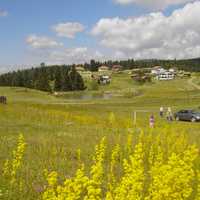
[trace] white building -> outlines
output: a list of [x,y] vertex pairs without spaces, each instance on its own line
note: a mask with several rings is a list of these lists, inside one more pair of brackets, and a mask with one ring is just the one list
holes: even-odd
[[107,75],[103,75],[99,77],[98,83],[101,84],[105,85],[106,84],[110,84],[111,80],[111,77]]
[[170,67],[169,72],[174,73],[175,73],[175,69],[171,68]]
[[165,73],[167,71],[165,69],[160,66],[156,66],[152,68],[151,73],[153,75],[158,75],[162,73]]
[[99,67],[98,71],[101,72],[108,72],[109,71],[109,67],[107,66],[103,66]]
[[163,72],[165,73],[161,73],[156,76],[156,79],[159,80],[173,80],[175,77],[174,73],[167,71]]
[[173,80],[175,77],[175,70],[171,68],[170,70],[167,70],[163,68],[160,66],[154,66],[156,67],[152,68],[151,73],[157,80]]

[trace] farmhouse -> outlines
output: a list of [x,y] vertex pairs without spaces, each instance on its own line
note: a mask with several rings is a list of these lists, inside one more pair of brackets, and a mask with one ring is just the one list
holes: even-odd
[[181,78],[186,78],[191,77],[191,73],[189,72],[181,71],[176,75]]
[[131,73],[136,73],[140,72],[140,68],[136,68],[131,70],[133,72]]
[[79,72],[84,72],[85,71],[84,67],[80,66],[76,66],[76,71]]
[[142,83],[149,82],[151,82],[151,78],[150,74],[134,74],[132,75],[131,76],[131,77],[134,81]]
[[152,68],[151,73],[153,75],[158,75],[162,73],[165,73],[166,71],[163,67],[159,66],[156,66]]
[[175,77],[175,70],[172,68],[168,70],[167,70],[160,66],[154,66],[156,67],[152,68],[151,73],[157,80],[173,80]]
[[111,80],[111,77],[107,75],[101,75],[98,80],[98,83],[100,84],[107,85],[105,84],[110,84]]
[[118,72],[122,70],[124,68],[120,65],[113,65],[112,68],[113,73],[114,72]]
[[185,72],[184,75],[184,77],[191,77],[191,73],[189,72]]
[[98,71],[101,72],[105,72],[109,71],[109,67],[104,65],[100,67],[99,67]]
[[167,71],[164,72],[159,74],[156,76],[157,81],[158,80],[173,80],[175,77],[174,73]]
[[92,75],[92,72],[88,71],[82,71],[84,72],[80,72],[81,76],[85,79],[91,79]]
[[175,74],[176,72],[177,71],[173,68],[170,68],[169,71],[170,72]]

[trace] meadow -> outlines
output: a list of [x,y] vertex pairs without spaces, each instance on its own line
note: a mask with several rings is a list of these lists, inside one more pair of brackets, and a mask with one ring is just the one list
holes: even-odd
[[[127,74],[115,74],[110,85],[100,87],[95,91],[74,92],[64,93],[57,96],[39,91],[21,88],[0,87],[0,94],[8,96],[8,105],[0,105],[0,199],[20,199],[24,200],[45,199],[52,200],[71,199],[153,199],[157,200],[162,199],[200,199],[200,189],[198,176],[200,168],[200,124],[185,122],[169,122],[159,117],[159,106],[171,107],[173,112],[185,108],[200,109],[200,90],[190,83],[189,79],[177,79],[172,81],[156,82],[140,85],[133,82]],[[153,113],[155,117],[155,128],[149,129],[149,117]],[[194,83],[199,84],[199,76],[194,75]],[[134,122],[134,112],[137,112],[137,120]],[[103,94],[109,94],[105,99]]]

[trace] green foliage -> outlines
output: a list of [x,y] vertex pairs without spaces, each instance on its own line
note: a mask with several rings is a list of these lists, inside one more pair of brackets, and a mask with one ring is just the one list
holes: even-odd
[[89,81],[88,82],[88,87],[87,85],[88,90],[98,90],[99,89],[99,85],[96,80],[91,80]]
[[169,68],[174,67],[180,70],[199,72],[200,70],[200,58],[194,58],[196,59],[177,60],[176,59],[172,60],[160,60],[156,59],[136,60],[132,59],[117,61],[119,60],[113,61],[111,60],[103,62],[96,62],[95,60],[91,60],[90,64],[85,63],[84,66],[85,69],[92,71],[97,71],[98,69],[101,65],[105,65],[109,67],[111,69],[113,65],[121,65],[123,69],[123,70],[141,68],[149,68],[160,65],[168,69]]
[[28,87],[27,88],[37,89],[43,91],[51,92],[56,91],[66,91],[83,90],[85,89],[84,82],[80,74],[76,71],[74,67],[66,66],[55,66],[47,67],[43,64],[41,64],[41,67],[33,69],[22,70],[20,71],[4,74],[0,76],[0,85],[3,86]]

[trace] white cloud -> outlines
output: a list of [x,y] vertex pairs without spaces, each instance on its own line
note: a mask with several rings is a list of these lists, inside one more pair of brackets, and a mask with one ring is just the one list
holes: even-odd
[[9,71],[9,68],[8,67],[0,66],[0,74],[1,74],[5,73]]
[[63,50],[58,51],[54,51],[50,52],[47,58],[47,63],[52,64],[70,64],[75,63],[73,64],[78,64],[90,61],[92,59],[100,60],[103,59],[103,55],[98,51],[94,51],[91,49],[86,48],[88,47],[77,47],[75,48],[67,48]]
[[33,35],[28,36],[26,39],[26,43],[30,45],[31,47],[40,49],[41,47],[41,49],[46,48],[52,48],[59,47],[63,46],[63,44],[56,41],[48,37],[44,36],[38,36],[33,34]]
[[0,74],[3,74],[9,72],[15,71],[19,69],[21,70],[23,69],[27,69],[33,67],[37,67],[38,65],[33,66],[31,63],[31,65],[29,64],[11,64],[9,65],[0,65]]
[[8,14],[9,13],[5,10],[1,10],[0,8],[0,17],[6,17]]
[[189,2],[193,2],[195,0],[114,0],[116,3],[124,5],[133,4],[140,5],[142,6],[151,8],[156,9],[162,9],[166,8],[171,5],[179,5],[184,4]]
[[92,31],[93,36],[98,36],[102,45],[113,50],[116,56],[119,55],[120,57],[151,58],[177,58],[196,57],[200,55],[200,23],[199,19],[200,7],[200,1],[197,2],[188,4],[184,8],[176,10],[169,16],[164,16],[161,12],[151,13],[147,15],[143,16],[124,19],[118,17],[114,18],[104,18],[99,21],[95,26]]
[[67,22],[65,23],[60,23],[52,27],[52,29],[56,32],[58,36],[62,37],[66,37],[72,39],[74,38],[77,33],[82,32],[83,32],[85,28],[84,27],[82,24],[75,22],[71,23],[73,22]]

